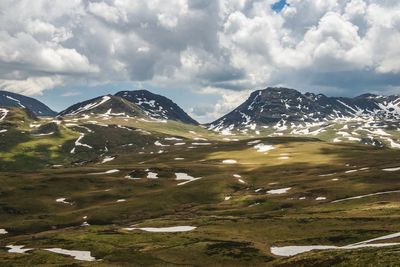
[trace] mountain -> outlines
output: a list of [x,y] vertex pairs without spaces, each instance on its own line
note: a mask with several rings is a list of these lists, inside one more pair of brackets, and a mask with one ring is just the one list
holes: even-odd
[[70,116],[81,115],[98,114],[120,116],[148,117],[137,105],[136,105],[120,97],[109,95],[97,97],[83,102],[81,102],[73,105],[58,114],[58,116]]
[[121,91],[113,95],[100,96],[86,101],[75,104],[58,114],[60,116],[66,116],[97,114],[125,116],[129,116],[152,119],[165,120],[170,120],[179,121],[187,124],[198,125],[198,123],[182,110],[179,106],[169,99],[163,96],[155,94],[145,90],[137,90],[135,91]]
[[289,126],[304,123],[319,123],[339,120],[360,119],[372,119],[376,121],[391,121],[395,122],[400,120],[400,96],[382,96],[370,94],[361,95],[353,98],[337,97],[330,97],[320,94],[307,93],[303,94],[293,89],[283,88],[271,87],[263,90],[258,90],[252,93],[248,99],[233,111],[213,122],[209,125],[209,129],[217,131],[249,128],[254,129],[258,126],[267,125],[272,125]]
[[163,96],[152,93],[146,90],[137,90],[133,91],[121,91],[115,94],[115,95],[123,98],[137,105],[149,116],[153,118],[158,119],[172,120],[179,121],[184,123],[197,125],[199,123],[193,119],[176,104],[171,100]]
[[33,98],[28,97],[18,94],[5,91],[0,91],[0,107],[7,108],[15,107],[20,108],[24,108],[28,109],[37,116],[54,116],[57,114],[47,106],[41,102]]

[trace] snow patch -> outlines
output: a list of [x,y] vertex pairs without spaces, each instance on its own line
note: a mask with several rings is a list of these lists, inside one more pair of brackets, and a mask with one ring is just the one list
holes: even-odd
[[106,172],[93,173],[89,173],[89,175],[97,175],[110,174],[117,173],[120,171],[117,169],[111,169],[113,170],[104,171]]
[[101,164],[108,162],[109,162],[115,159],[115,157],[111,157],[107,156],[102,160]]
[[95,258],[91,256],[91,252],[89,251],[70,250],[58,248],[50,248],[48,249],[44,249],[44,250],[55,253],[65,255],[71,256],[75,258],[76,260],[87,261],[93,261],[97,260]]
[[222,163],[225,164],[235,164],[238,162],[236,160],[230,159],[226,159],[228,160],[223,160]]
[[320,250],[335,249],[338,247],[334,246],[314,245],[310,245],[312,246],[293,246],[275,247],[271,247],[271,253],[275,255],[282,256],[293,256],[302,253],[314,250]]
[[85,134],[81,133],[79,138],[75,141],[75,147],[69,152],[72,154],[76,153],[75,152],[75,150],[77,146],[81,146],[86,147],[91,149],[94,148],[89,145],[81,143],[80,141],[84,138]]
[[364,241],[348,245],[339,247],[338,246],[322,245],[297,246],[271,247],[271,253],[275,255],[282,256],[293,256],[302,253],[314,250],[342,249],[355,249],[367,247],[383,247],[390,246],[399,245],[400,243],[371,243],[371,242],[389,239],[400,237],[400,232],[392,234]]
[[158,179],[159,178],[157,173],[152,172],[148,172],[147,174],[147,178],[152,179]]
[[400,169],[400,167],[395,167],[393,168],[389,168],[381,169],[384,171],[391,172],[395,171],[399,171]]
[[0,234],[7,234],[8,232],[8,231],[4,229],[0,229]]
[[195,181],[201,179],[201,177],[195,178],[185,173],[175,173],[176,178],[174,179],[177,180],[185,180],[185,182],[178,183],[178,186],[186,184],[190,182]]
[[0,114],[1,118],[0,116],[0,121],[4,120],[7,115],[9,111],[9,110],[2,108],[0,108]]
[[256,151],[262,153],[267,152],[274,149],[275,148],[271,145],[265,144],[258,144],[254,146],[254,149],[258,150]]
[[154,144],[157,146],[166,147],[170,146],[169,145],[165,145],[158,141],[157,140]]
[[164,140],[171,141],[181,141],[184,139],[173,137],[166,137],[168,138],[164,138]]
[[56,199],[56,202],[59,203],[67,204],[72,205],[72,203],[67,201],[66,202],[66,198],[60,198]]
[[171,227],[153,227],[135,228],[124,228],[124,230],[132,231],[133,230],[139,230],[148,232],[165,233],[169,233],[184,232],[191,231],[197,228],[198,227],[190,226],[175,226]]
[[174,146],[181,146],[187,144],[183,142],[178,142],[180,143],[175,143]]
[[284,188],[269,190],[266,192],[269,194],[283,194],[288,192],[291,188],[292,187],[286,187],[288,188]]
[[23,254],[28,251],[33,250],[32,248],[24,248],[23,249],[24,245],[8,245],[5,247],[9,248],[8,252],[11,253],[16,253]]

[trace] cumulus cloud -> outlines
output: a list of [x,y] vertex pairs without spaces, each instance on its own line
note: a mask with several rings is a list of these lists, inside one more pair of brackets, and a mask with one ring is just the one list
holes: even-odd
[[189,109],[189,114],[197,119],[201,122],[211,122],[220,117],[232,111],[238,106],[246,99],[247,99],[253,90],[243,90],[233,91],[231,90],[212,87],[206,87],[199,90],[200,93],[205,94],[214,94],[219,96],[218,102],[214,103],[200,103]]
[[127,21],[127,17],[125,12],[113,6],[111,6],[104,2],[89,2],[87,7],[87,11],[92,14],[99,17],[100,18],[102,18],[108,22],[116,23],[121,22],[125,22]]
[[11,80],[13,79],[0,79],[0,88],[5,88],[11,91],[27,95],[40,95],[43,90],[49,89],[59,85],[63,84],[62,78],[58,76],[52,76],[50,77],[29,77],[25,79]]
[[396,78],[400,71],[400,52],[398,45],[400,38],[400,2],[393,0],[287,0],[284,8],[278,12],[270,7],[278,0],[169,0],[130,1],[126,0],[35,0],[2,0],[0,6],[0,88],[34,95],[57,86],[85,83],[110,83],[122,81],[145,82],[166,87],[171,86],[199,91],[220,96],[220,102],[212,107],[212,111],[203,103],[191,111],[198,116],[215,117],[232,108],[249,90],[263,88],[270,85],[283,85],[303,90],[337,92],[354,95],[366,89],[394,92],[400,85],[400,81]]

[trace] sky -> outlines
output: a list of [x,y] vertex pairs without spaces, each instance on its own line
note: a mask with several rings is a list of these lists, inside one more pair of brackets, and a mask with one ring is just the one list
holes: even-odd
[[232,110],[248,97],[251,91],[272,86],[282,86],[296,89],[302,92],[314,92],[334,96],[355,96],[367,92],[379,94],[400,94],[400,1],[394,0],[166,0],[34,0],[0,0],[0,89],[10,91],[37,98],[55,110],[60,111],[72,104],[105,94],[111,94],[121,90],[146,89],[170,98],[200,122],[210,122]]

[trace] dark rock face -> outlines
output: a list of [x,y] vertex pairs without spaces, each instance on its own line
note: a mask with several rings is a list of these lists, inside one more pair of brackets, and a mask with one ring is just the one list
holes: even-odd
[[231,112],[210,124],[209,129],[214,130],[231,129],[248,127],[254,124],[268,125],[283,122],[287,123],[306,122],[319,122],[328,121],[341,118],[351,118],[371,116],[377,120],[400,120],[400,96],[381,96],[370,94],[365,94],[354,98],[336,97],[328,97],[322,94],[307,93],[303,94],[293,89],[283,88],[266,88],[268,89],[254,91],[245,102]]
[[120,91],[114,95],[125,99],[137,105],[145,113],[149,116],[153,118],[179,121],[185,123],[197,125],[198,123],[193,119],[184,111],[176,104],[171,100],[165,97],[160,95],[154,94],[146,90],[137,90],[133,91]]
[[55,116],[57,112],[55,112],[41,102],[33,98],[28,97],[18,94],[5,91],[0,91],[0,107],[9,107],[23,108],[27,109],[31,112],[37,116]]

